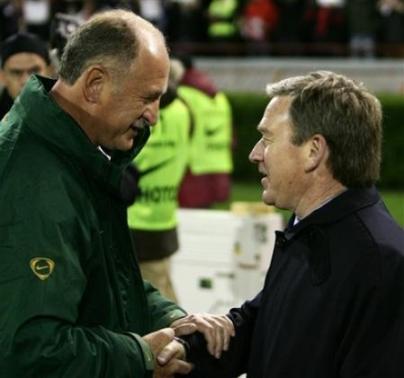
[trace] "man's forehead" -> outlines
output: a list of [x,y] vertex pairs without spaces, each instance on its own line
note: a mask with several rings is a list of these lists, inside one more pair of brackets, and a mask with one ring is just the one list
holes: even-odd
[[39,55],[34,53],[26,52],[21,52],[11,56],[5,61],[4,66],[5,69],[11,69],[18,68],[23,69],[38,65],[45,66],[47,65],[46,61]]
[[270,100],[266,108],[266,111],[273,110],[273,109],[285,111],[286,110],[290,107],[292,100],[293,102],[293,97],[289,96],[275,96],[270,99]]
[[290,120],[289,108],[293,98],[289,96],[276,96],[271,99],[268,104],[265,110],[262,118],[257,128],[260,133],[271,134],[271,126],[274,122],[270,121],[276,121],[276,123],[285,122],[289,122]]

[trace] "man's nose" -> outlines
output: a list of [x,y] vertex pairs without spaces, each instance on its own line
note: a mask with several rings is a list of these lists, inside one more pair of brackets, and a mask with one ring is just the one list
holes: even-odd
[[159,108],[160,100],[157,100],[152,103],[148,105],[146,110],[143,115],[144,117],[149,123],[152,126],[156,124],[158,120],[159,116]]
[[255,163],[259,163],[261,160],[262,162],[262,149],[260,141],[258,141],[250,152],[249,157],[250,162]]

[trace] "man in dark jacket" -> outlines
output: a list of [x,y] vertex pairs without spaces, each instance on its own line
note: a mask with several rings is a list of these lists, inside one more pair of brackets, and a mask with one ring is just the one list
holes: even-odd
[[29,78],[33,74],[38,74],[46,77],[50,72],[50,61],[48,51],[46,44],[35,35],[27,33],[18,33],[9,37],[1,44],[0,53],[1,60],[0,81],[4,87],[0,93],[0,119],[8,112],[16,98]]
[[262,178],[263,193],[262,198],[265,203],[292,210],[294,214],[284,232],[277,232],[273,256],[263,289],[253,300],[245,302],[240,308],[232,309],[228,315],[235,325],[236,335],[230,343],[230,350],[216,361],[205,353],[202,339],[191,335],[191,360],[196,364],[192,377],[236,377],[246,371],[249,378],[396,378],[404,376],[404,232],[391,217],[373,185],[379,177],[382,135],[382,114],[379,101],[361,85],[343,76],[328,72],[315,72],[306,76],[294,77],[269,86],[268,93],[271,99],[258,128],[261,137],[251,152],[250,160],[258,165]]
[[[184,359],[184,345],[174,338],[174,327],[180,335],[186,328],[193,330],[184,311],[142,280],[132,246],[126,218],[126,206],[121,195],[122,173],[147,140],[150,126],[157,120],[160,96],[166,91],[169,68],[169,60],[163,36],[150,23],[127,11],[109,11],[96,16],[77,30],[71,37],[62,56],[59,79],[55,81],[35,76],[29,80],[12,109],[0,123],[0,253],[1,259],[0,298],[0,376],[5,378],[28,377],[137,377],[172,377],[177,373],[188,373],[191,367]],[[207,329],[208,340],[212,340],[221,328],[215,333],[211,324],[199,322],[198,329]],[[211,322],[227,324],[223,318]]]

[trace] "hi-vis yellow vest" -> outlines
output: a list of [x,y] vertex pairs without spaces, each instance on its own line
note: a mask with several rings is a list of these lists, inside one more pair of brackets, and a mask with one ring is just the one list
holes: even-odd
[[227,173],[231,173],[233,169],[231,146],[232,140],[232,116],[231,107],[226,96],[220,92],[213,98],[201,91],[192,87],[186,86],[181,86],[178,90],[180,96],[187,104],[192,111],[193,117],[194,127],[189,155],[189,168],[193,174]]
[[179,187],[186,168],[189,144],[190,116],[187,106],[181,100],[177,99],[160,111],[160,118],[157,124],[151,128],[151,136],[142,150],[134,160],[134,164],[140,172],[140,178],[139,185],[141,193],[134,203],[128,210],[128,223],[131,228],[154,231],[174,228],[177,224],[176,211],[178,206],[177,197]]
[[237,9],[237,0],[213,0],[210,4],[208,9],[208,13],[209,17],[213,19],[210,24],[208,28],[208,33],[210,37],[217,38],[223,38],[235,36],[237,32],[237,28],[236,24],[234,20],[234,15]]

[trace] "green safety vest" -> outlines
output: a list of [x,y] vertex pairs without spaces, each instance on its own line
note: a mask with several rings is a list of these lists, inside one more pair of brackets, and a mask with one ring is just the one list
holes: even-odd
[[208,30],[208,34],[212,37],[229,37],[234,36],[237,32],[237,27],[233,18],[234,14],[237,9],[237,0],[213,0],[209,6],[208,11],[209,16],[215,20],[210,23]]
[[221,91],[213,98],[201,91],[192,87],[186,86],[181,86],[178,90],[179,95],[187,104],[191,110],[194,118],[194,127],[192,139],[190,144],[189,159],[189,168],[193,174],[224,173],[231,173],[233,168],[231,148],[232,138],[232,118],[231,107],[227,98]]
[[134,203],[128,210],[128,221],[129,227],[142,230],[154,231],[171,229],[177,225],[176,210],[178,206],[177,197],[179,186],[185,171],[188,158],[190,122],[190,115],[187,107],[181,100],[177,99],[160,111],[160,120],[151,130],[151,135],[146,145],[135,159],[134,163],[140,174],[139,186],[141,193]]

